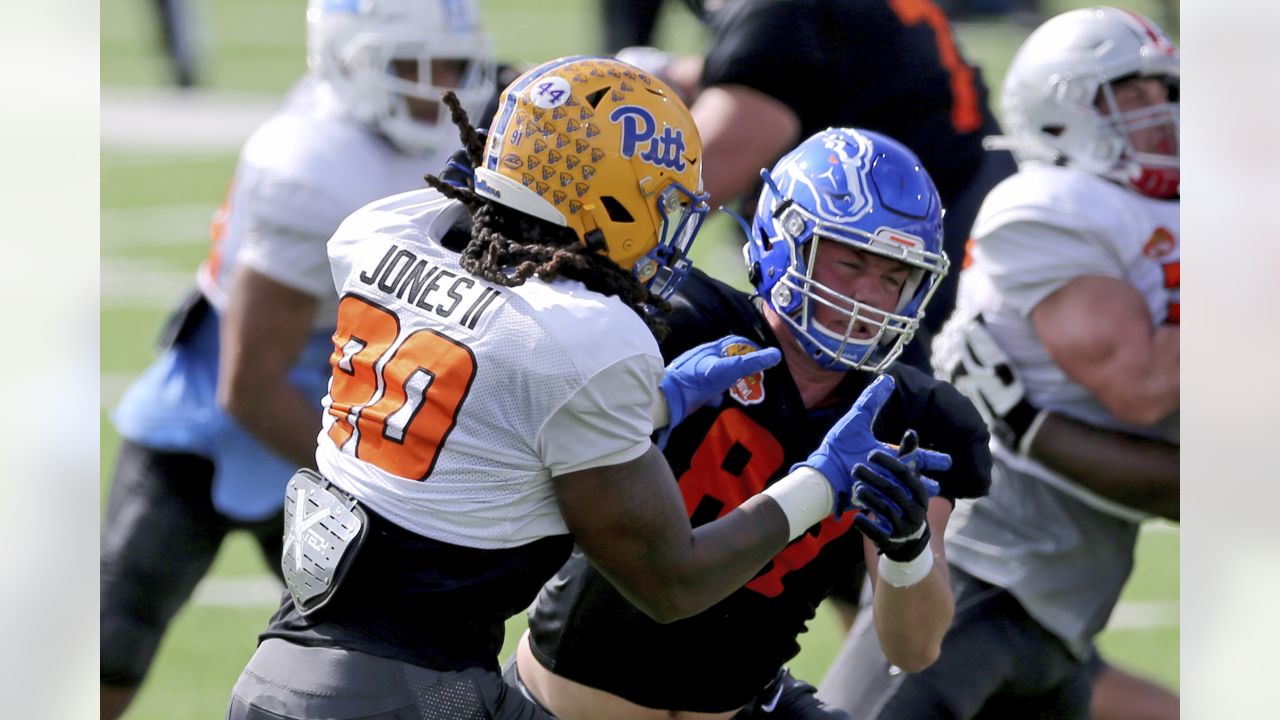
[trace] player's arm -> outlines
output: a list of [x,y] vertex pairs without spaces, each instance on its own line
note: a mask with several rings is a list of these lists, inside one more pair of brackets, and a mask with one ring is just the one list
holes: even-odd
[[950,587],[943,537],[952,509],[952,504],[947,498],[930,498],[927,514],[931,534],[927,551],[933,555],[933,567],[921,581],[907,587],[897,587],[890,583],[880,581],[878,548],[869,538],[863,542],[874,591],[873,600],[876,631],[885,657],[893,664],[908,672],[918,672],[931,664],[940,655],[941,643],[954,615],[954,600]]
[[704,190],[710,193],[710,205],[722,204],[747,193],[755,187],[761,169],[769,166],[800,140],[800,119],[787,105],[760,91],[741,85],[715,85],[703,89],[690,109],[702,140],[704,164],[703,174]]
[[1045,298],[1031,310],[1030,321],[1053,361],[1071,378],[1094,394],[1102,405],[1120,420],[1139,425],[1153,425],[1179,407],[1180,379],[1179,327],[1166,325],[1153,329],[1152,317],[1142,296],[1130,283],[1120,279],[1098,276],[1082,276],[1072,280]]
[[1080,485],[1102,496],[1130,507],[1175,521],[1179,521],[1180,493],[1180,446],[1158,440],[1098,428],[1059,414],[1047,412],[1029,446],[1029,455],[1053,470],[1070,478]]
[[1126,506],[1178,521],[1180,476],[1178,445],[1090,425],[1074,418],[1033,406],[1026,397],[1026,388],[1010,360],[979,319],[957,316],[934,347],[933,364],[940,377],[950,382],[970,400],[1006,447],[1032,458],[1095,493]]
[[[832,427],[817,450],[787,476],[717,520],[692,530],[678,485],[660,451],[649,445],[638,458],[619,463],[553,474],[553,487],[563,516],[580,549],[630,602],[659,622],[668,622],[701,612],[743,585],[791,540],[835,511],[847,510],[852,494],[852,469],[876,451],[885,450],[870,431],[876,414],[894,388],[893,378],[884,375],[865,390],[851,410]],[[620,424],[628,422],[625,407],[610,411],[584,388],[566,405],[579,411],[559,412],[549,421],[553,438],[563,437],[582,415],[612,417]],[[924,469],[950,463],[945,455],[920,451],[919,462]],[[557,439],[540,440],[556,456],[566,455]],[[607,431],[595,424],[595,431],[607,443]],[[731,358],[737,364],[752,354]],[[615,378],[626,383],[625,374]]]
[[243,264],[236,269],[229,288],[227,305],[221,319],[220,351],[217,399],[219,405],[267,447],[302,467],[313,467],[317,434],[320,428],[320,416],[312,399],[307,398],[288,381],[288,376],[309,336],[318,304],[316,297],[282,284]]
[[750,498],[737,509],[716,521],[692,530],[677,483],[660,451],[653,446],[638,459],[622,464],[569,473],[554,479],[557,501],[576,542],[591,561],[631,603],[659,622],[669,622],[701,612],[749,581],[767,561],[783,549],[789,540],[788,519],[779,506],[763,494]]

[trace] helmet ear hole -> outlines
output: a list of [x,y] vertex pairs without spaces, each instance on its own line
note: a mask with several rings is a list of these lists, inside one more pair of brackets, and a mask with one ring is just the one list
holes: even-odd
[[602,88],[585,96],[585,99],[590,106],[594,109],[598,106],[601,100],[607,92],[609,88]]
[[602,196],[601,201],[611,221],[619,223],[634,223],[634,218],[624,205],[613,196]]

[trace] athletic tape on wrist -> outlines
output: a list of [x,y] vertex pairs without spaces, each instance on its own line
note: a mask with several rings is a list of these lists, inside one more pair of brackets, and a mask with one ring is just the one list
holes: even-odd
[[767,494],[780,506],[787,518],[789,526],[789,539],[794,540],[815,524],[820,522],[833,512],[834,495],[830,484],[820,472],[810,466],[801,466],[764,490],[762,494]]
[[880,579],[897,588],[903,588],[910,587],[926,577],[930,572],[934,563],[933,553],[930,547],[926,546],[922,552],[913,560],[902,562],[894,561],[883,555],[879,558],[878,572]]
[[1031,446],[1036,436],[1048,415],[1048,411],[1044,410],[1040,410],[1035,416],[1022,436],[1015,451],[1019,454],[1025,457],[1030,457],[1030,452]]

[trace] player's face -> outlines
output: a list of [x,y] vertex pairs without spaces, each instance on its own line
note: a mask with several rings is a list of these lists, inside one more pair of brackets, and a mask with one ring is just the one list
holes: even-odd
[[[1111,89],[1118,113],[1130,113],[1165,104],[1169,101],[1169,90],[1165,83],[1158,78],[1136,77],[1112,84]],[[1142,121],[1125,127],[1134,150],[1144,153],[1172,156],[1178,155],[1178,141],[1176,128],[1170,115],[1165,117],[1147,117]],[[1098,110],[1105,115],[1110,114],[1111,109],[1105,99],[1100,97],[1098,101]]]
[[[870,308],[891,312],[896,308],[902,290],[909,276],[910,268],[903,263],[832,241],[820,241],[812,277],[815,281]],[[832,331],[843,334],[849,318],[822,303],[816,303],[813,316],[817,322]],[[856,339],[864,340],[873,336],[877,329],[866,322],[858,321],[851,336]],[[882,321],[884,316],[868,309],[862,313],[874,322]],[[820,289],[815,288],[815,294],[821,297],[826,294]],[[827,294],[826,299],[843,305]]]
[[[435,58],[431,60],[431,84],[439,87],[456,88],[461,84],[466,65],[465,60],[456,60]],[[406,98],[411,116],[421,121],[435,123],[440,121],[441,103],[410,96]],[[419,81],[419,63],[415,60],[392,60],[392,72],[402,79],[413,82]]]

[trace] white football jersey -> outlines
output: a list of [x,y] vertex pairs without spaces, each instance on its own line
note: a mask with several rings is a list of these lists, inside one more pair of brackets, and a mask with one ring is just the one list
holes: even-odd
[[282,284],[321,299],[314,325],[331,328],[336,307],[324,244],[345,216],[374,199],[425,186],[423,174],[442,170],[452,149],[433,157],[405,155],[369,127],[347,117],[329,86],[307,75],[290,92],[280,110],[257,129],[246,143],[222,206],[216,211],[211,228],[211,250],[197,274],[198,286],[217,310],[225,306],[225,292],[237,265],[244,264]]
[[334,283],[340,296],[331,385],[317,455],[320,472],[390,521],[429,538],[480,549],[513,547],[568,531],[555,501],[550,478],[564,473],[634,460],[648,450],[653,427],[650,412],[664,368],[657,343],[638,315],[618,299],[590,291],[577,281],[531,279],[515,289],[494,285],[461,270],[458,256],[438,242],[466,209],[433,190],[419,190],[373,202],[345,220],[328,244]]
[[[1067,168],[1028,165],[993,189],[984,202],[974,226],[973,264],[961,274],[956,320],[945,327],[938,342],[951,342],[949,333],[962,332],[962,320],[979,310],[993,338],[1010,358],[1032,404],[1083,419],[1089,423],[1177,441],[1177,412],[1155,427],[1132,427],[1113,417],[1087,390],[1070,379],[1054,364],[1032,327],[1029,315],[1039,302],[1076,277],[1091,275],[1122,279],[1133,285],[1146,300],[1154,324],[1179,321],[1179,201],[1155,200],[1100,178]],[[947,555],[951,565],[1010,591],[1029,614],[1058,637],[1081,659],[1090,655],[1094,636],[1104,627],[1131,572],[1134,545],[1143,514],[1087,490],[1032,459],[1013,452],[992,437],[993,469],[989,496],[958,505],[947,530]]]
[[1086,389],[1068,378],[1052,360],[1035,332],[1028,316],[1040,301],[1075,278],[1088,275],[1110,277],[1130,282],[1146,300],[1154,325],[1179,321],[1180,202],[1149,198],[1101,178],[1073,170],[1045,165],[1028,165],[996,187],[984,201],[973,228],[973,265],[961,274],[959,307],[980,311],[992,335],[1016,366],[1033,406],[1052,409],[1102,427],[1116,428],[1173,441],[1177,439],[1177,415],[1155,428],[1126,425],[1112,416]]

